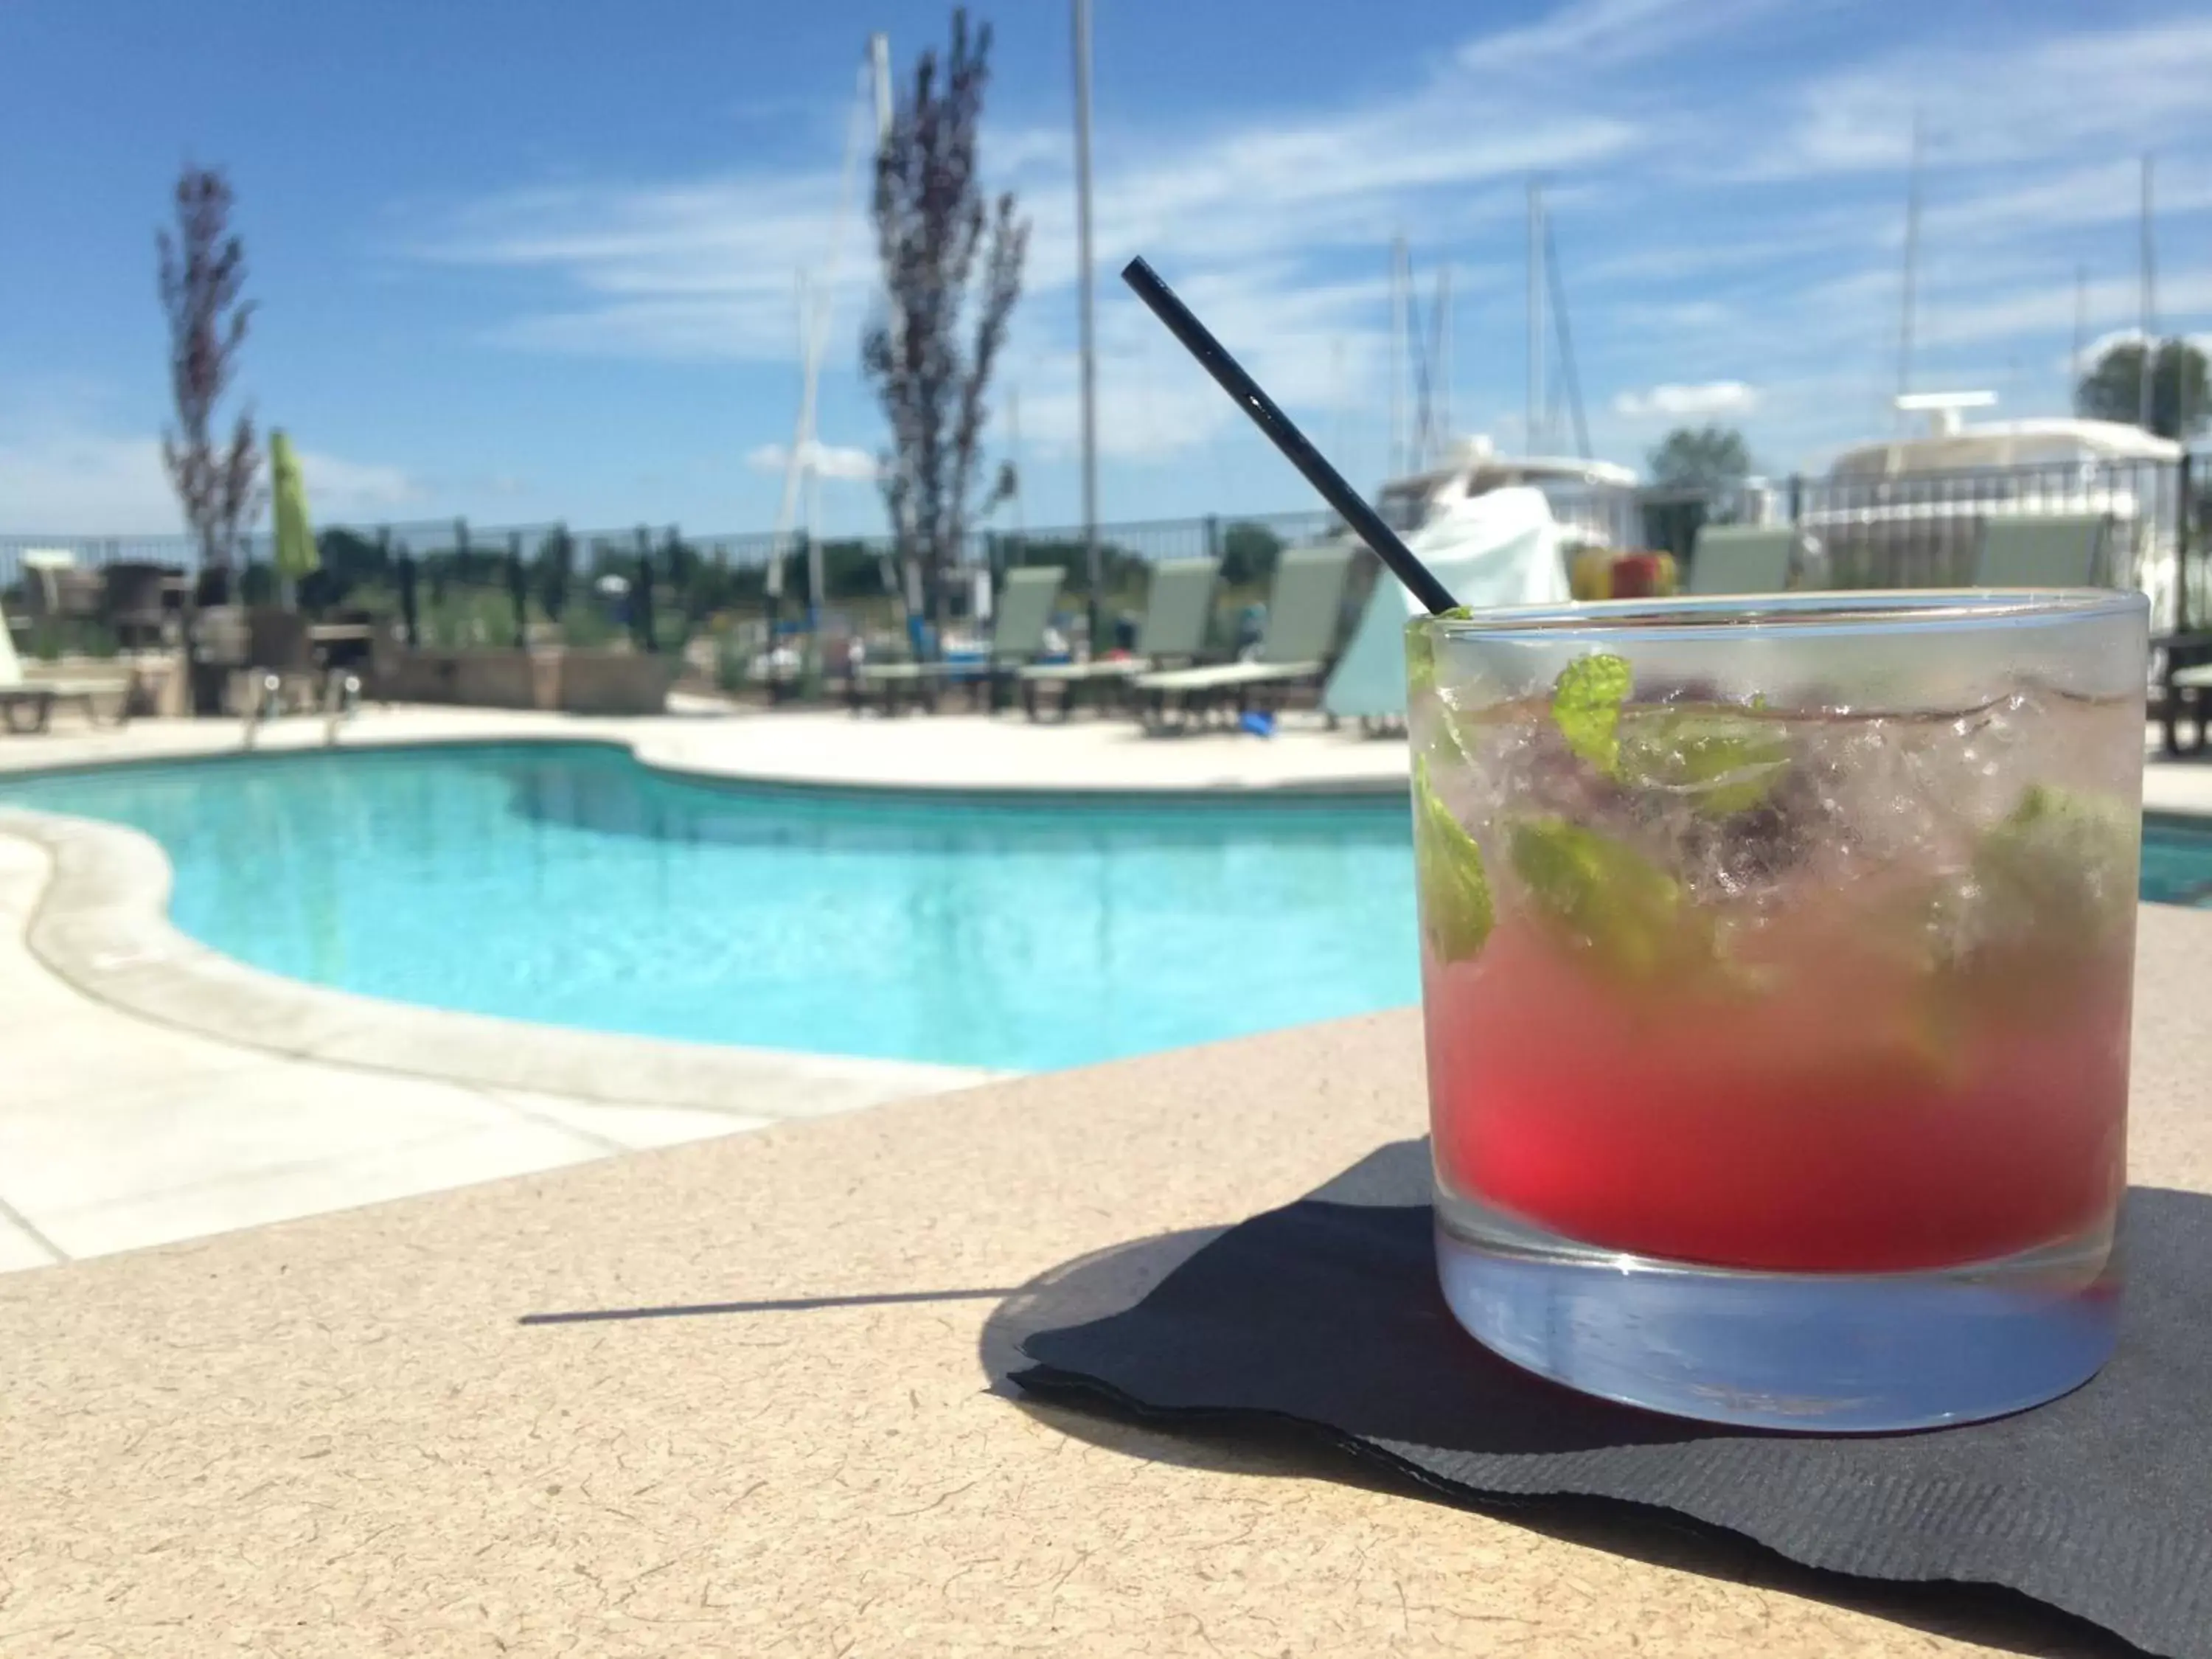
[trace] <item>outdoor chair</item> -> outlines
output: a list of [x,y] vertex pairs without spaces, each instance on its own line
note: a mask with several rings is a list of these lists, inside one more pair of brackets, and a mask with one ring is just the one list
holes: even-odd
[[171,614],[167,604],[169,583],[176,573],[155,563],[118,562],[102,570],[101,619],[125,649],[159,647],[164,642]]
[[128,674],[106,678],[28,678],[25,675],[5,619],[0,617],[0,718],[11,733],[24,734],[47,731],[55,706],[69,702],[81,707],[88,724],[99,724],[94,698],[112,696],[115,700],[114,724],[120,725],[128,718],[131,680]]
[[21,556],[23,601],[27,613],[34,621],[45,623],[84,622],[98,618],[100,605],[101,580],[100,573],[78,568],[74,553],[65,549],[30,549]]
[[1191,661],[1203,650],[1212,606],[1219,562],[1208,557],[1162,562],[1152,567],[1145,611],[1132,655],[1115,657],[1094,656],[1087,662],[1030,665],[1019,670],[1018,678],[1024,711],[1033,721],[1040,716],[1040,692],[1051,686],[1059,689],[1060,715],[1066,719],[1086,690],[1111,690],[1124,694],[1136,677]]
[[2161,725],[2164,752],[2170,757],[2183,753],[2179,738],[2179,725],[2185,717],[2194,725],[2193,740],[2189,752],[2202,754],[2212,740],[2212,633],[2198,632],[2157,636],[2151,641],[2154,667],[2157,668],[2156,714]]
[[1690,564],[1686,591],[1689,596],[1704,597],[1781,592],[1787,587],[1797,532],[1792,528],[1706,525],[1698,529]]
[[[1488,491],[1414,532],[1411,548],[1458,604],[1479,614],[1503,607],[1561,605],[1574,598],[1560,556],[1560,531],[1545,496],[1522,485]],[[1425,614],[1425,607],[1388,570],[1377,570],[1364,606],[1323,687],[1320,707],[1332,722],[1355,719],[1368,735],[1402,730],[1408,706],[1407,635],[1410,620]]]
[[863,664],[850,682],[850,702],[854,713],[861,712],[871,693],[879,696],[884,714],[896,714],[902,696],[910,694],[927,711],[934,712],[939,690],[949,678],[975,674],[983,686],[993,689],[1040,653],[1065,574],[1056,565],[1018,568],[1006,572],[1000,585],[987,658],[979,665],[941,660],[887,664]]
[[1985,516],[1981,525],[1972,577],[1974,586],[2007,587],[2076,587],[2098,585],[2112,522],[2108,515],[2025,515]]
[[1254,658],[1235,662],[1143,674],[1133,681],[1150,726],[1161,725],[1171,703],[1183,720],[1231,702],[1240,717],[1250,709],[1255,693],[1274,699],[1289,688],[1318,685],[1334,653],[1341,626],[1345,592],[1354,551],[1348,544],[1289,550],[1279,557],[1272,586],[1265,631]]

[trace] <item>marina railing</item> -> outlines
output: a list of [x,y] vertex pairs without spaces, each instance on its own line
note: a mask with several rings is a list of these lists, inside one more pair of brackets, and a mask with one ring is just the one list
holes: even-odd
[[[738,615],[797,619],[807,604],[811,551],[803,536],[779,538],[761,531],[700,534],[672,525],[593,528],[543,523],[479,527],[461,520],[327,526],[319,538],[325,570],[300,586],[302,605],[408,614],[422,643],[509,645],[541,629],[581,643],[626,629],[646,647],[667,648],[717,619]],[[2105,580],[2152,591],[2163,626],[2204,626],[2212,614],[2203,553],[2212,533],[2212,452],[2179,459],[2045,463],[1906,475],[1793,477],[1705,491],[1621,491],[1600,538],[1670,550],[1686,568],[1705,523],[1795,524],[1817,548],[1831,586],[1917,586],[1968,582],[1983,521],[1995,515],[2078,512],[2111,520]],[[1224,607],[1261,598],[1277,552],[1332,532],[1332,514],[1314,511],[1123,521],[1098,526],[1103,604],[1126,609],[1139,602],[1146,565],[1161,559],[1207,556],[1223,561]],[[0,586],[19,605],[42,550],[64,555],[80,577],[119,565],[154,566],[193,576],[204,566],[201,546],[190,536],[9,535],[0,535]],[[1051,562],[1066,570],[1065,601],[1075,611],[1091,602],[1086,534],[1078,526],[1024,527],[1000,523],[968,533],[957,563],[965,573]],[[878,622],[896,609],[896,542],[878,535],[825,538],[819,550],[827,605],[861,622]],[[275,593],[268,533],[242,536],[230,559],[249,601]]]

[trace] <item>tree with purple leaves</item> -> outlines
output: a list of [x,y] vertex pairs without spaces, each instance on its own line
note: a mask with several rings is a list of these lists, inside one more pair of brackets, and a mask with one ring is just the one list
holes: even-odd
[[988,491],[979,486],[988,384],[1020,288],[1030,225],[1017,215],[1011,191],[988,201],[977,176],[977,143],[992,36],[988,23],[970,33],[964,9],[954,10],[949,51],[922,53],[877,159],[872,212],[888,306],[863,334],[862,365],[885,410],[892,442],[882,474],[886,504],[906,561],[920,567],[927,615],[939,626],[969,524],[1012,492],[1012,468],[1002,465]]
[[171,381],[179,423],[163,435],[163,459],[191,532],[199,538],[204,563],[214,571],[228,569],[241,530],[252,522],[261,505],[260,458],[250,410],[240,411],[227,445],[216,435],[217,405],[233,381],[254,307],[242,297],[246,271],[242,242],[229,228],[234,197],[222,173],[186,165],[174,190],[175,230],[157,229],[160,292],[168,326]]

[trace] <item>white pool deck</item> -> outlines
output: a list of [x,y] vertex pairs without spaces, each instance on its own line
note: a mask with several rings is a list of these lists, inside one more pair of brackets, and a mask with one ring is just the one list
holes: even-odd
[[[0,823],[0,1271],[26,1269],[719,1135],[981,1081],[981,1073],[591,1037],[416,1011],[295,985],[231,964],[173,933],[161,915],[161,865],[138,837]],[[367,710],[338,734],[339,745],[568,738],[629,743],[647,763],[687,773],[818,786],[1033,791],[1395,791],[1406,775],[1405,745],[1295,720],[1272,739],[1222,732],[1149,738],[1126,723],[1080,719],[1065,725],[962,714],[887,720],[836,714],[732,714],[705,707],[659,719],[588,720],[483,710],[401,708]],[[244,733],[234,722],[144,721],[120,730],[65,725],[43,736],[0,737],[0,771],[238,752]],[[2212,815],[2212,763],[2153,762],[2146,804],[2160,811]],[[274,751],[325,744],[321,722],[295,718],[264,728],[257,746]]]
[[[695,1049],[459,1019],[284,986],[221,961],[166,929],[127,835],[56,842],[0,828],[0,1271],[42,1266],[712,1136],[982,1080],[981,1073]],[[1150,740],[1118,721],[1050,724],[959,716],[884,720],[841,714],[735,714],[708,710],[651,720],[592,720],[451,708],[369,709],[341,731],[340,745],[560,738],[627,742],[650,763],[687,772],[820,785],[1090,791],[1399,787],[1403,744],[1294,728],[1272,741],[1223,733]],[[245,733],[235,722],[143,721],[122,729],[64,724],[44,735],[0,738],[0,771],[239,752]],[[264,727],[256,746],[271,751],[324,744],[321,722],[295,718]]]

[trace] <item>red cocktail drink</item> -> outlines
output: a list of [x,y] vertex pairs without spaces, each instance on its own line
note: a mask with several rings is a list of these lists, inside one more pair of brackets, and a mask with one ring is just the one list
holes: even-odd
[[2124,957],[2084,965],[2077,996],[2060,1006],[1971,1006],[1937,1013],[1923,978],[1872,951],[1857,955],[1809,918],[1800,945],[1778,940],[1769,959],[1776,980],[1748,1006],[1622,990],[1529,921],[1499,927],[1479,962],[1428,965],[1429,1055],[1437,1162],[1450,1187],[1534,1226],[1602,1247],[1690,1262],[1780,1271],[1885,1273],[1990,1261],[2094,1231],[2107,1222],[2123,1184],[2130,966]]
[[[1412,637],[1414,808],[1440,1256],[1454,1310],[1485,1342],[1558,1379],[1667,1411],[1790,1426],[1888,1428],[1993,1414],[2077,1384],[2109,1351],[2113,1227],[2123,1190],[2142,722],[2140,603],[2116,597],[2015,596],[2015,628],[1977,660],[1973,628],[2003,629],[1997,596],[1905,600],[1875,623],[1803,599],[1802,658],[1747,653],[1753,682],[1729,659],[1757,630],[1710,620],[1715,602],[1592,608],[1508,635],[1508,620],[1416,624]],[[1954,658],[1921,702],[1898,699],[1900,656],[1881,645],[1918,629]],[[2083,670],[2021,673],[2021,653],[2051,654],[2070,623]],[[1575,636],[1613,610],[1666,618],[1608,639]],[[1869,708],[1852,678],[1856,663],[1892,700]],[[2102,660],[2133,645],[2133,680]]]

